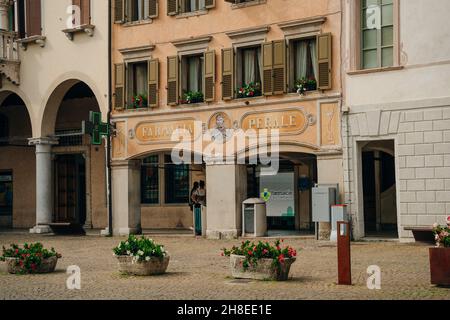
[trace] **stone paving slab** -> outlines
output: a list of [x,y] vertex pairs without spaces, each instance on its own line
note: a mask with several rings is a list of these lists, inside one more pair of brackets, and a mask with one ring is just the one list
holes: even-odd
[[[450,289],[437,287],[430,285],[428,247],[419,245],[383,242],[371,243],[356,243],[352,244],[353,286],[336,286],[337,266],[336,247],[327,242],[320,242],[310,239],[286,239],[285,243],[301,250],[296,263],[291,267],[291,279],[287,282],[272,282],[236,281],[230,277],[229,259],[220,256],[221,248],[240,244],[240,240],[216,241],[192,237],[162,236],[154,236],[153,239],[165,245],[171,256],[171,260],[166,275],[154,277],[133,277],[120,275],[117,270],[117,262],[111,250],[122,238],[105,238],[97,236],[84,237],[0,234],[0,247],[13,242],[19,243],[40,241],[47,247],[53,247],[64,256],[59,262],[55,273],[46,275],[10,275],[5,272],[4,265],[0,263],[0,299],[117,299],[121,300],[136,299],[206,299],[211,300],[308,299],[425,299],[450,300]],[[382,271],[382,290],[369,290],[366,285],[367,277],[366,270],[369,265],[379,265]],[[81,269],[81,290],[67,290],[66,285],[66,268],[71,265],[78,265]]]

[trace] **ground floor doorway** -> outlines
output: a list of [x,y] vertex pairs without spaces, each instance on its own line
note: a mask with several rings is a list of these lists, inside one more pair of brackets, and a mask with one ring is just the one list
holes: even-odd
[[394,141],[378,141],[376,142],[371,142],[364,146],[362,150],[362,171],[363,193],[364,217],[364,228],[366,237],[378,236],[387,237],[398,238],[397,215],[397,194],[395,168],[394,145]]
[[62,155],[56,155],[54,163],[55,173],[55,199],[54,222],[59,223],[71,223],[80,225],[84,225],[86,221],[86,178],[85,174],[86,170],[86,165],[85,160],[82,154],[64,154]]
[[13,176],[11,171],[7,171],[3,172],[0,172],[0,227],[13,228]]

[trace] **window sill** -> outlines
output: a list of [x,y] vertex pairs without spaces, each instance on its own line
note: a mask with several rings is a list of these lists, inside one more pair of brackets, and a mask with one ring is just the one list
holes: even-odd
[[197,16],[206,15],[208,13],[208,9],[203,9],[205,10],[200,10],[192,12],[189,12],[181,13],[177,15],[176,16],[177,19],[181,19],[193,17]]
[[17,43],[26,51],[28,47],[29,44],[38,44],[41,48],[45,47],[46,37],[41,35],[35,35],[37,36],[32,36],[16,40]]
[[253,1],[246,2],[240,3],[235,3],[231,5],[232,10],[233,9],[237,9],[244,8],[257,5],[265,4],[268,1],[266,0],[255,0]]
[[373,73],[384,72],[395,71],[404,69],[404,66],[394,66],[390,67],[385,67],[379,68],[365,69],[349,71],[346,73],[349,75],[356,75],[369,74]]
[[85,33],[89,35],[91,37],[93,37],[94,33],[95,26],[90,24],[86,24],[76,27],[62,30],[63,33],[64,32],[67,38],[71,41],[73,41],[74,35],[76,33]]
[[181,103],[173,107],[186,107],[190,106],[195,107],[207,106],[209,104],[205,102],[200,102],[198,103]]
[[123,28],[124,27],[131,27],[136,26],[149,24],[153,23],[153,19],[149,18],[148,19],[136,21],[132,21],[128,22],[129,21],[122,23]]

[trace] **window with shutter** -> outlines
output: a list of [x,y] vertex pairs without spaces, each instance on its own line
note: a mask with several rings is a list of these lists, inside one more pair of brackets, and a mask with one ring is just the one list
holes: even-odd
[[159,103],[159,60],[157,59],[153,59],[149,61],[148,66],[148,106],[151,107],[158,107]]
[[[262,95],[262,89],[261,84],[263,76],[262,49],[262,45],[254,45],[256,46],[241,47],[237,48],[236,61],[236,83],[237,87],[236,94],[237,98],[248,98],[260,96]],[[267,82],[271,84],[271,81]]]
[[262,48],[263,56],[262,61],[263,59],[263,73],[262,86],[264,95],[269,96],[267,95],[272,95],[273,91],[273,81],[272,77],[273,59],[273,47],[272,42],[262,43]]
[[136,62],[128,63],[126,71],[127,77],[127,96],[126,94],[127,100],[126,102],[129,108],[144,108],[148,107],[148,97],[149,80],[148,70],[149,72],[148,60],[143,62]]
[[125,104],[125,76],[126,70],[125,65],[126,64],[123,63],[119,64],[115,64],[115,98],[114,109],[117,110],[121,110],[124,108]]
[[171,16],[172,15],[177,15],[179,11],[179,1],[177,0],[167,0],[167,15]]
[[148,17],[153,19],[158,17],[159,13],[159,7],[158,0],[147,0],[149,1],[148,10]]
[[286,44],[285,40],[280,40],[276,41],[273,41],[273,94],[277,95],[282,94],[286,91]]
[[125,19],[125,0],[116,0],[114,1],[115,7],[114,11],[115,13],[114,17],[115,23],[124,23]]
[[41,0],[26,0],[26,36],[29,37],[34,36],[41,35],[42,30],[41,13]]
[[289,71],[289,90],[292,92],[298,92],[298,90],[307,91],[312,91],[317,89],[318,70],[317,61],[317,50],[316,37],[312,38],[303,38],[289,41],[289,58],[290,56],[289,64],[290,66]]
[[331,89],[331,78],[332,56],[332,37],[330,33],[325,33],[327,34],[322,34],[317,36],[317,57],[318,73],[318,77],[317,81],[319,90],[324,90]]
[[234,76],[234,52],[232,48],[222,49],[222,100],[229,100],[233,99],[234,95],[234,88],[233,84]]
[[172,106],[178,104],[179,100],[179,93],[178,78],[179,60],[178,56],[172,56],[167,58],[167,82],[168,80],[167,89],[167,104]]
[[208,102],[214,101],[215,97],[215,51],[211,50],[204,53],[204,100]]
[[72,0],[72,5],[77,6],[79,7],[80,11],[80,25],[83,25],[90,24],[90,0]]

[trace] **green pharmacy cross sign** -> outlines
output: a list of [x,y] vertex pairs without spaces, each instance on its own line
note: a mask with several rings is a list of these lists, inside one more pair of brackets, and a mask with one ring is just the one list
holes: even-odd
[[102,136],[109,136],[110,129],[109,128],[109,124],[101,122],[101,112],[95,112],[91,111],[89,115],[89,121],[83,121],[83,133],[91,135],[91,144],[96,145],[102,145]]

